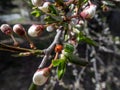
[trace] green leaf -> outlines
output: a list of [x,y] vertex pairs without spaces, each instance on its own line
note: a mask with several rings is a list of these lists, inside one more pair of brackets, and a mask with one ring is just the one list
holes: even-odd
[[66,70],[66,61],[64,60],[59,64],[57,72],[58,77],[59,81],[63,76]]
[[28,90],[37,90],[37,86],[33,83],[32,82]]
[[90,45],[97,46],[97,43],[93,40],[90,38],[82,34],[84,33],[80,32],[78,35],[77,39],[79,43],[82,42],[84,42]]
[[59,66],[59,65],[62,61],[62,59],[55,59],[57,60],[52,60],[52,63],[54,67]]
[[58,11],[54,5],[49,5],[49,9],[52,14],[59,15]]
[[74,46],[72,44],[68,44],[68,43],[64,45],[64,51],[69,53],[73,53],[74,49]]
[[58,16],[48,13],[49,16],[45,17],[44,19],[47,24],[55,23],[63,21],[62,20],[60,16]]
[[36,17],[40,17],[41,15],[41,14],[40,10],[36,9],[30,13],[32,14],[32,15]]
[[86,43],[90,45],[97,46],[96,42],[91,39],[87,37],[83,39]]
[[70,62],[74,64],[82,66],[85,66],[89,63],[86,61],[81,59],[77,56],[73,54],[67,54],[66,57],[68,60]]

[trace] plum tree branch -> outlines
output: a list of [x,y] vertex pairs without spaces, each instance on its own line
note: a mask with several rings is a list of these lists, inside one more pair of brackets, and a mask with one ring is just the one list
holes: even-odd
[[62,33],[63,29],[63,27],[61,25],[60,28],[59,28],[55,37],[52,43],[48,48],[44,50],[45,52],[45,56],[43,58],[41,63],[38,68],[43,68],[47,61],[50,54],[54,48],[57,43],[59,43],[60,37]]

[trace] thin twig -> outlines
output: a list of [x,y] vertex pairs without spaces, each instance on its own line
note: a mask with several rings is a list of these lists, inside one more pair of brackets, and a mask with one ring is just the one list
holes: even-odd
[[99,79],[99,75],[97,67],[96,59],[95,55],[96,57],[96,52],[94,47],[92,47],[92,52],[93,50],[94,54],[92,54],[93,59],[92,59],[94,71],[95,75],[96,85],[96,89],[94,90],[102,90],[101,87]]
[[28,52],[32,54],[42,54],[43,52],[43,50],[35,49],[37,50],[23,48],[19,47],[15,47],[13,46],[0,43],[0,50],[3,51],[15,52],[18,53],[16,52],[20,53],[19,52],[25,53]]
[[57,43],[59,43],[60,37],[62,33],[63,29],[62,31],[63,27],[60,27],[58,30],[53,42],[52,43],[45,51],[45,56],[43,58],[41,63],[38,68],[43,68],[47,61],[50,54],[54,48]]

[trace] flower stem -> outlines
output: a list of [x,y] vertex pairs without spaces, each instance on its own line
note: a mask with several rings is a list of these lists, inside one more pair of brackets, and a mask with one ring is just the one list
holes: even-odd
[[[55,61],[58,57],[59,53],[57,51],[56,54],[54,58]],[[52,62],[48,68],[51,69],[53,66]]]
[[26,34],[25,33],[24,37],[30,44],[30,48],[35,49],[36,49],[35,45],[34,44]]
[[19,43],[18,43],[12,33],[11,35],[10,35],[14,43],[14,46],[19,46]]

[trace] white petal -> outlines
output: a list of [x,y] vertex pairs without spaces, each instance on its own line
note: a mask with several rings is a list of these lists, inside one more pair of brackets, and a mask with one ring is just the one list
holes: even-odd
[[33,83],[37,85],[42,85],[47,81],[48,77],[46,77],[42,74],[44,74],[44,71],[38,71],[34,74],[33,79]]

